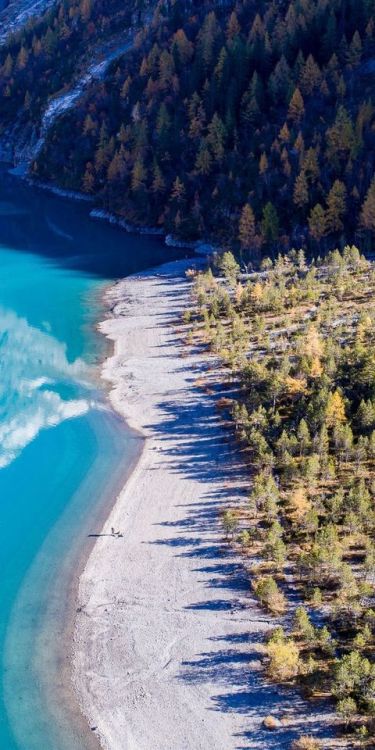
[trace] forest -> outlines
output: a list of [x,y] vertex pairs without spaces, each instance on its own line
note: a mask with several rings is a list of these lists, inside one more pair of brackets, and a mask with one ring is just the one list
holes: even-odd
[[0,124],[0,133],[17,121],[25,129],[33,129],[40,119],[50,99],[67,88],[79,70],[89,63],[94,49],[104,47],[107,40],[126,35],[133,24],[140,23],[149,4],[148,0],[135,0],[124,4],[118,0],[62,0],[54,5],[41,16],[31,17],[20,31],[9,36],[7,41],[0,49],[0,89],[1,93]]
[[[234,433],[248,478],[247,500],[233,500],[221,516],[225,537],[240,552],[253,594],[270,615],[270,628],[264,648],[267,677],[282,683],[298,685],[308,698],[334,699],[347,747],[373,747],[375,708],[374,636],[375,632],[374,588],[375,580],[375,293],[375,267],[352,245],[342,251],[334,250],[322,261],[307,263],[303,251],[263,259],[260,271],[244,276],[232,253],[227,252],[206,272],[192,272],[192,305],[183,315],[184,335],[187,347],[200,348],[211,361],[206,381],[200,387],[213,389],[217,383],[222,397],[216,402],[228,429]],[[304,747],[314,749],[320,744],[308,744]]]
[[[73,109],[57,120],[31,170],[35,177],[92,195],[97,205],[120,215],[137,226],[153,225],[184,239],[204,238],[235,249],[248,261],[296,247],[305,247],[313,255],[354,241],[369,252],[373,247],[375,227],[374,131],[373,93],[375,69],[374,0],[292,0],[280,2],[245,0],[234,2],[159,2],[148,24],[137,26],[135,16],[142,18],[147,2],[126,13],[115,0],[106,5],[100,0],[63,0],[34,27],[9,41],[8,49],[3,49],[0,71],[0,114],[3,125],[17,114],[26,126],[37,114],[46,99],[67,84],[81,47],[101,37],[108,23],[119,30],[134,27],[134,48],[112,65],[104,81],[94,83]],[[49,74],[53,57],[54,73]]]

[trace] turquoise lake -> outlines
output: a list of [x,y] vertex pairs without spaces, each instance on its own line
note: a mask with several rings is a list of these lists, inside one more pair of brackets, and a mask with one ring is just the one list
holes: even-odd
[[111,409],[99,381],[99,363],[109,349],[106,340],[95,331],[95,322],[103,316],[101,293],[110,280],[162,262],[172,256],[159,240],[127,235],[121,230],[89,219],[88,205],[64,200],[32,188],[5,173],[0,173],[0,619],[0,750],[90,750],[97,747],[95,734],[81,721],[69,687],[70,647],[68,643],[73,614],[71,606],[79,570],[114,498],[138,454],[140,441]]

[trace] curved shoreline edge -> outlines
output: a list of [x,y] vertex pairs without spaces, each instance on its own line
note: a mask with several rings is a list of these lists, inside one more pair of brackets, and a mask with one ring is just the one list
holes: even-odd
[[[307,708],[296,694],[265,683],[262,675],[260,643],[262,633],[269,629],[272,621],[249,600],[249,583],[237,558],[223,545],[218,513],[246,491],[246,478],[234,446],[223,429],[213,397],[202,393],[197,381],[206,364],[199,353],[185,351],[181,335],[181,313],[189,300],[189,286],[184,274],[194,259],[172,262],[117,282],[106,294],[110,315],[99,328],[114,344],[114,355],[105,361],[101,377],[111,384],[111,404],[144,439],[143,451],[103,527],[104,536],[97,540],[79,581],[74,647],[74,684],[82,710],[105,750],[159,750],[233,750],[240,747],[287,748],[291,739],[319,723],[319,709]],[[276,735],[265,734],[261,723],[269,712],[285,721]],[[109,535],[112,527],[124,535],[118,538]]]

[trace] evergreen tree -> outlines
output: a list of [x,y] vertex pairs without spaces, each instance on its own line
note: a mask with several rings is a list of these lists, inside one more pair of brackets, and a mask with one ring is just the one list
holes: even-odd
[[336,180],[333,185],[328,195],[327,199],[326,226],[327,232],[337,232],[342,231],[344,227],[343,220],[346,210],[347,193],[346,188],[343,182],[339,180]]
[[308,219],[309,229],[311,235],[315,241],[320,242],[326,233],[327,229],[326,213],[321,205],[317,203],[311,211]]
[[242,210],[239,223],[239,229],[238,236],[242,249],[252,249],[255,244],[256,237],[255,218],[253,210],[249,204],[245,204]]
[[367,230],[373,234],[375,234],[375,178],[373,178],[361,210],[360,221],[363,228]]
[[262,234],[265,241],[272,243],[276,241],[278,237],[279,231],[279,220],[276,208],[271,202],[268,202],[263,210],[262,227]]
[[299,89],[300,88],[296,88],[289,103],[288,114],[289,117],[294,123],[299,124],[303,118],[305,113],[305,109],[304,102],[302,95]]

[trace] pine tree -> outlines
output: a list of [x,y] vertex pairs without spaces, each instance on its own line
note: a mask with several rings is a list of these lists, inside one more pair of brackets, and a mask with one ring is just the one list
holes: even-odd
[[307,95],[311,95],[315,89],[316,89],[320,86],[322,78],[320,69],[316,62],[315,63],[314,57],[310,54],[307,59],[305,64],[301,72],[300,79],[300,86],[303,94]]
[[205,143],[202,143],[196,157],[195,166],[195,171],[197,175],[206,176],[210,174],[212,166],[212,158],[209,149]]
[[327,142],[327,158],[337,164],[343,159],[347,159],[349,155],[354,155],[357,142],[353,125],[350,115],[342,105],[338,110],[334,124],[328,129],[326,138]]
[[12,56],[9,51],[7,55],[2,68],[3,75],[6,77],[10,77],[12,73],[13,69],[13,60]]
[[304,116],[305,112],[304,100],[300,91],[299,88],[296,88],[293,94],[289,104],[288,113],[288,117],[296,124],[300,123]]
[[290,131],[286,122],[285,122],[281,129],[279,133],[279,138],[282,142],[283,143],[289,143],[291,135],[290,136]]
[[266,242],[274,242],[277,240],[279,233],[279,220],[277,211],[274,205],[269,201],[263,209],[262,228],[262,233],[263,237]]
[[236,13],[233,11],[230,16],[228,21],[226,33],[228,40],[231,40],[240,33],[241,29]]
[[224,156],[224,147],[226,130],[224,124],[216,112],[213,117],[211,122],[208,127],[208,132],[207,141],[211,147],[214,156],[217,161],[221,161]]
[[220,260],[219,267],[223,273],[225,277],[230,283],[233,287],[236,284],[237,278],[240,271],[240,268],[234,256],[230,251],[225,251]]
[[306,450],[310,447],[311,443],[311,438],[309,430],[307,423],[305,419],[301,419],[298,426],[297,432],[297,436],[300,448],[300,455],[305,454]]
[[267,173],[268,169],[268,160],[267,156],[265,152],[262,152],[259,162],[259,173],[262,177],[263,176]]
[[326,223],[327,232],[330,233],[342,231],[344,229],[344,225],[342,219],[346,212],[347,191],[343,182],[339,180],[336,180],[333,185],[328,195],[327,200]]
[[314,240],[319,243],[326,234],[326,214],[321,204],[316,204],[311,211],[308,219],[309,231]]
[[90,114],[87,114],[87,115],[84,121],[83,127],[83,131],[84,135],[90,135],[95,133],[97,129],[96,123],[93,120]]
[[27,112],[30,109],[32,100],[29,91],[26,91],[24,99],[24,107]]
[[373,234],[375,234],[375,176],[372,181],[361,210],[360,221],[361,226]]
[[303,157],[302,161],[303,169],[310,184],[315,184],[319,180],[320,176],[320,171],[318,158],[317,149],[310,147],[306,152]]
[[297,177],[295,182],[293,196],[293,200],[295,204],[300,208],[304,208],[309,202],[309,196],[308,185],[305,172],[301,172]]
[[245,204],[242,210],[239,223],[239,228],[238,237],[240,242],[241,248],[246,249],[251,249],[254,245],[256,236],[255,219],[254,212],[249,204]]
[[327,427],[331,427],[334,428],[338,425],[344,423],[346,420],[345,406],[343,398],[337,389],[334,393],[330,393],[328,400],[326,409],[325,420]]
[[125,166],[123,160],[119,151],[117,151],[110,162],[107,171],[107,178],[110,184],[120,179],[124,176],[125,170]]
[[158,78],[161,89],[166,89],[171,82],[175,69],[174,61],[172,55],[166,49],[161,52],[159,60],[159,76]]
[[172,50],[178,55],[178,62],[180,62],[182,66],[188,65],[188,64],[193,56],[194,52],[193,44],[189,41],[183,29],[179,29],[175,34],[173,38]]
[[131,177],[131,188],[134,193],[137,193],[145,188],[146,175],[146,171],[142,159],[137,159],[133,167]]
[[80,12],[82,19],[86,22],[90,19],[92,11],[92,4],[91,0],[81,0],[80,7]]
[[151,189],[154,194],[160,194],[164,193],[166,188],[165,181],[162,174],[161,170],[158,164],[156,163],[153,168],[153,180],[151,185]]
[[354,34],[349,48],[348,61],[350,65],[355,66],[359,65],[361,61],[362,56],[363,48],[361,37],[357,29]]
[[93,172],[93,166],[90,162],[86,166],[86,170],[82,182],[82,188],[84,193],[90,194],[94,192],[95,178]]
[[185,187],[181,179],[177,176],[173,184],[171,194],[171,198],[173,201],[180,202],[183,200],[185,193]]
[[17,57],[17,62],[16,62],[18,70],[23,70],[26,68],[28,61],[29,56],[28,52],[26,48],[22,46]]

